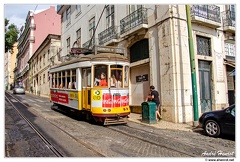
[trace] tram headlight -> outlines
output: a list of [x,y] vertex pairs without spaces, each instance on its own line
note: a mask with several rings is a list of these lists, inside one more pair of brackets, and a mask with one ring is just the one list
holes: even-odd
[[122,109],[125,111],[125,108]]
[[111,109],[108,109],[108,112],[111,112]]
[[106,112],[106,109],[103,109],[103,112]]

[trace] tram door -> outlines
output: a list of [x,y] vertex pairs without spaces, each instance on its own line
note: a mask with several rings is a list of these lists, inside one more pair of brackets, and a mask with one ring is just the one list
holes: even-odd
[[91,109],[91,68],[85,68],[83,69],[82,70],[82,75],[83,73],[82,78],[82,102],[83,106],[82,104],[83,109]]

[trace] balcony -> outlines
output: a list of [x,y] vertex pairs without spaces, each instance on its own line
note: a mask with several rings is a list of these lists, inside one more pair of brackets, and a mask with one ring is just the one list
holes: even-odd
[[117,28],[116,26],[112,26],[108,28],[102,32],[98,34],[99,44],[100,45],[104,45],[104,43],[108,42],[108,44],[113,43],[111,42],[116,42],[117,36]]
[[35,41],[35,36],[29,36],[29,42],[30,42],[34,43]]
[[144,28],[148,28],[147,11],[147,9],[145,8],[139,8],[139,9],[133,12],[132,13],[121,20],[120,21],[120,34],[123,35],[127,35],[131,33],[135,32],[140,29]]
[[223,30],[228,32],[235,33],[235,27],[236,23],[235,18],[235,12],[229,10],[227,11],[222,12],[223,29]]
[[215,5],[191,5],[191,14],[192,22],[195,23],[210,27],[215,29],[221,26],[220,9],[221,8]]
[[[92,42],[91,39],[86,42],[82,45],[83,48],[92,49],[95,44],[95,39],[93,37]],[[91,42],[91,43],[89,47],[90,40]]]

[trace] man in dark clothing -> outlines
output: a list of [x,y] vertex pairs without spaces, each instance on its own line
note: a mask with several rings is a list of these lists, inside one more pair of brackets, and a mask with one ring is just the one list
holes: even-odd
[[154,86],[150,86],[150,94],[151,94],[149,98],[148,96],[148,100],[150,97],[154,103],[155,101],[156,105],[156,119],[157,121],[162,118],[160,112],[159,114],[159,110],[160,102],[159,95],[158,91],[156,91]]

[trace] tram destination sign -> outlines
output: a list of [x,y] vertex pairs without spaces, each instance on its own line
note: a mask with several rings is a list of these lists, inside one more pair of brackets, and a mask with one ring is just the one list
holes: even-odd
[[83,48],[82,48],[71,48],[70,54],[81,54],[90,50]]
[[95,54],[98,52],[112,53],[116,53],[125,55],[125,49],[123,47],[119,47],[105,46],[97,46],[96,44],[95,49]]

